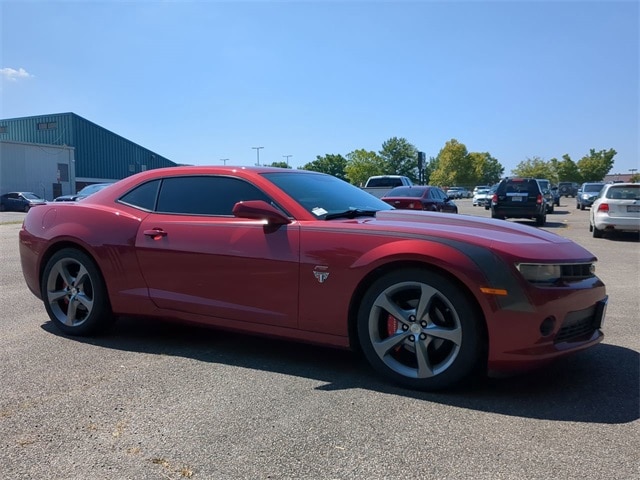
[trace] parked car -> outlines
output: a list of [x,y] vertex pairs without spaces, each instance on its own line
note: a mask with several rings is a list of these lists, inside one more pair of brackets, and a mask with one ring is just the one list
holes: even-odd
[[472,192],[472,195],[475,195],[478,191],[479,190],[487,190],[491,188],[491,186],[489,185],[477,185],[479,186],[475,186]]
[[68,201],[77,201],[82,199],[113,184],[113,182],[109,183],[102,183],[94,184],[86,186],[77,193],[76,194],[64,195],[55,198],[54,200],[55,202]]
[[363,189],[365,191],[379,198],[382,197],[388,193],[394,188],[400,186],[412,186],[413,184],[409,177],[398,175],[378,175],[369,177]]
[[552,185],[550,189],[551,192],[553,197],[553,204],[556,206],[560,206],[560,195],[559,190],[557,185]]
[[591,207],[595,199],[605,184],[601,182],[588,182],[583,184],[580,188],[576,197],[576,208],[582,210],[583,210],[587,207]]
[[536,225],[541,226],[545,225],[547,209],[546,202],[539,184],[537,180],[533,178],[505,178],[499,184],[492,198],[491,211],[492,218],[502,219],[511,218],[527,218],[536,220]]
[[554,213],[555,202],[553,194],[551,191],[551,182],[546,179],[537,179],[544,197],[545,198],[546,208],[547,208],[546,213]]
[[453,199],[471,198],[471,194],[466,188],[460,187],[450,187],[446,192],[447,196]]
[[578,183],[574,182],[568,182],[558,182],[558,189],[560,196],[572,197],[576,197],[579,187]]
[[491,208],[492,202],[493,197],[499,185],[499,183],[492,186],[491,187],[487,195],[484,206],[485,210],[489,210]]
[[434,390],[459,384],[473,374],[528,369],[597,344],[603,339],[601,328],[607,301],[606,288],[594,272],[596,257],[580,245],[552,233],[517,224],[476,217],[397,209],[352,185],[333,176],[310,171],[261,167],[192,166],[148,170],[131,176],[78,202],[53,202],[29,211],[18,234],[21,265],[27,286],[41,301],[53,325],[66,335],[91,335],[105,330],[116,316],[156,317],[361,351],[376,372],[407,388]]
[[17,211],[26,212],[30,210],[33,206],[45,204],[46,200],[32,192],[10,192],[0,196],[0,211]]
[[489,187],[485,188],[476,190],[472,200],[472,206],[485,206],[488,201],[490,201],[492,194],[491,189]]
[[397,187],[393,189],[386,195],[381,200],[396,208],[403,209],[432,211],[450,213],[458,213],[458,207],[440,188],[433,186],[413,186],[409,187]]
[[601,238],[605,232],[620,232],[625,231],[640,232],[640,184],[636,183],[615,183],[604,185],[598,196],[594,201],[590,210],[590,220],[589,229],[595,238]]

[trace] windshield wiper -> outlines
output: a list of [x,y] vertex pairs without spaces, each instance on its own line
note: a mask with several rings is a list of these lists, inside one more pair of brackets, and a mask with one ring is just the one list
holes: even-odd
[[330,213],[326,214],[324,218],[325,220],[329,220],[339,218],[348,218],[350,219],[358,217],[368,216],[372,217],[376,214],[378,210],[370,210],[358,208],[350,208],[347,210],[342,212]]

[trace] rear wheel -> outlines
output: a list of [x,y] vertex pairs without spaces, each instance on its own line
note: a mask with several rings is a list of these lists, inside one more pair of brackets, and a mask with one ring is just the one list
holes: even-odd
[[447,278],[437,273],[418,269],[403,269],[386,275],[377,280],[365,294],[358,315],[358,336],[364,355],[378,373],[405,387],[422,390],[433,390],[450,387],[461,382],[482,364],[483,338],[482,319],[478,317],[467,296]]
[[41,281],[41,288],[44,305],[49,316],[55,325],[66,334],[75,335],[90,335],[98,332],[107,326],[112,319],[110,306],[104,281],[101,274],[93,261],[87,254],[75,249],[67,248],[60,251],[53,255],[46,265]]
[[594,238],[602,238],[603,236],[603,231],[596,228],[595,225],[590,225],[590,229],[592,232],[593,239]]
[[535,218],[536,224],[538,226],[544,226],[546,222],[546,215],[540,215]]
[[580,206],[580,210],[585,210],[585,205],[581,203]]
[[30,207],[29,205],[25,205],[23,211],[24,209],[25,214],[26,213],[29,211]]

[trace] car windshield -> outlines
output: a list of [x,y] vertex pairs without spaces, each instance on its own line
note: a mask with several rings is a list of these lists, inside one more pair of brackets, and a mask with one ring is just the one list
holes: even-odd
[[611,199],[638,200],[640,200],[640,184],[636,185],[622,186],[617,186],[609,188],[606,193],[606,198]]
[[78,195],[83,196],[87,196],[97,192],[105,188],[110,185],[112,184],[109,183],[107,184],[95,184],[87,186],[82,189],[78,192]]
[[588,192],[599,192],[602,188],[605,185],[601,184],[586,184],[583,189],[583,191]]
[[417,198],[422,196],[425,191],[425,188],[415,187],[396,187],[386,194],[385,197],[412,197]]
[[37,195],[33,193],[22,193],[22,196],[27,199],[37,200],[41,200],[42,198]]
[[333,176],[311,172],[307,173],[268,172],[262,175],[281,189],[316,217],[320,219],[340,218],[339,216],[353,217],[361,215],[371,216],[376,211],[393,209],[393,207],[363,190]]

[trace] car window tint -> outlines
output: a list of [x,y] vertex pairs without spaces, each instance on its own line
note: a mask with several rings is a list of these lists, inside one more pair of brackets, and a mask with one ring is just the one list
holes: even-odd
[[160,184],[160,180],[155,180],[143,184],[137,187],[123,196],[120,201],[135,207],[150,211],[154,210],[157,196],[158,189]]
[[188,177],[175,177],[164,179],[161,186],[156,211],[166,213],[175,213],[199,215],[215,215],[232,216],[232,208],[238,201],[261,200],[271,203],[271,201],[266,195],[254,186],[243,180],[229,177],[203,176],[192,176]]

